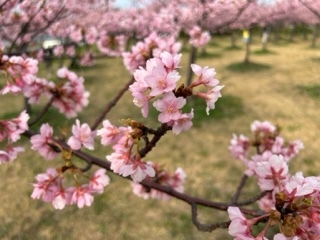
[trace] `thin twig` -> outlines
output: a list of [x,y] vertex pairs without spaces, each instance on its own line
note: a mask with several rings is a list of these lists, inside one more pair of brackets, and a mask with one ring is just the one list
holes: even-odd
[[244,206],[249,205],[264,197],[266,194],[270,192],[271,191],[265,191],[263,192],[262,192],[259,194],[253,197],[248,199],[241,202],[236,203],[235,205],[238,206]]
[[228,228],[228,225],[229,227],[231,221],[221,222],[210,224],[203,224],[198,221],[197,216],[197,205],[193,203],[191,205],[192,220],[193,224],[197,227],[198,230],[206,232],[210,232],[218,228]]
[[236,191],[232,199],[231,198],[231,202],[232,204],[236,204],[240,196],[241,191],[243,188],[248,177],[246,174],[243,174],[243,175],[238,186],[237,187]]
[[52,96],[48,103],[45,106],[39,114],[28,122],[28,125],[31,126],[38,122],[44,115],[49,109],[52,105],[54,100],[55,100],[55,96]]
[[[240,203],[234,204],[229,203],[217,202],[191,196],[187,194],[176,191],[169,186],[165,186],[151,180],[146,179],[139,183],[145,187],[149,189],[154,189],[161,192],[187,203],[191,206],[192,210],[192,220],[198,229],[202,231],[212,231],[217,228],[227,228],[230,223],[230,221],[211,224],[204,224],[200,223],[197,219],[197,205],[198,205],[218,210],[226,211],[229,206],[242,206],[251,204],[265,195],[268,192],[264,192],[259,195],[248,200]],[[88,163],[87,167],[91,167],[91,165],[95,165],[110,171],[112,171],[110,162],[100,159],[89,154],[81,151],[73,151],[74,155]],[[242,208],[239,209],[245,214],[257,215],[261,212]],[[57,140],[52,139],[52,141],[56,141],[56,143],[64,149],[70,150],[69,146],[65,142]],[[35,134],[32,131],[28,130],[23,135],[30,138]],[[121,177],[125,179],[130,180],[130,178],[126,177]]]
[[148,142],[147,142],[145,147],[139,151],[139,154],[141,158],[145,157],[147,153],[151,151],[156,145],[156,143],[160,140],[162,136],[166,134],[167,131],[171,129],[171,127],[164,123],[153,133],[154,135],[150,142],[149,140]]
[[134,81],[134,77],[132,77],[123,87],[111,101],[109,101],[102,112],[95,121],[93,125],[91,126],[91,130],[95,130],[103,120],[105,117],[109,112],[116,104],[120,99],[125,92],[126,92],[129,87]]

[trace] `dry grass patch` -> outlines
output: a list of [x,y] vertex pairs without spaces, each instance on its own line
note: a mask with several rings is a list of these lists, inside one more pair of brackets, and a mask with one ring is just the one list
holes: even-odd
[[[320,153],[319,127],[320,123],[318,108],[320,101],[300,91],[319,84],[320,75],[319,62],[313,59],[320,59],[320,50],[310,50],[305,47],[310,43],[302,42],[284,46],[270,45],[269,49],[275,54],[251,54],[252,62],[250,72],[242,62],[245,50],[227,50],[230,40],[215,38],[218,44],[211,44],[206,50],[206,55],[196,60],[199,65],[214,67],[218,73],[217,77],[225,87],[222,91],[223,98],[218,101],[216,110],[207,118],[205,114],[205,104],[197,101],[193,102],[194,106],[204,105],[196,112],[195,126],[191,131],[175,136],[170,132],[145,159],[164,164],[172,171],[179,166],[185,170],[188,176],[185,188],[186,193],[216,201],[229,201],[244,169],[240,163],[231,159],[227,150],[232,133],[240,133],[249,134],[249,126],[253,120],[268,120],[283,127],[283,134],[288,140],[301,139],[305,144],[305,148],[297,158],[293,160],[290,169],[294,171],[302,171],[306,174],[318,174],[320,163],[317,159]],[[169,239],[231,239],[223,229],[210,233],[199,232],[191,223],[189,206],[175,199],[165,202],[153,200],[143,200],[133,195],[128,181],[111,174],[112,183],[101,196],[96,197],[92,207],[79,210],[75,206],[68,207],[62,211],[55,211],[51,205],[30,199],[34,175],[45,171],[47,167],[62,163],[61,158],[47,163],[29,149],[29,144],[25,143],[27,151],[14,162],[0,167],[2,179],[0,183],[1,195],[0,219],[2,223],[0,230],[1,239]],[[100,59],[93,68],[80,69],[77,74],[85,76],[87,88],[91,93],[89,106],[79,116],[80,120],[92,123],[103,107],[131,77],[123,67],[120,59]],[[120,119],[131,117],[156,126],[156,115],[150,120],[145,120],[141,117],[140,110],[132,104],[130,94],[127,92],[107,117],[115,124],[119,124]],[[199,217],[205,222],[214,222],[227,219],[226,213],[201,208]],[[22,102],[9,98],[0,104],[0,115],[21,110]],[[72,122],[63,120],[56,111],[52,111],[50,117],[56,126],[63,124],[69,127]],[[252,196],[257,188],[253,180],[248,182],[249,187],[242,195],[243,199]],[[111,151],[106,148],[99,147],[94,154],[102,158]],[[184,53],[182,65],[182,75],[185,76],[188,56]],[[253,44],[252,51],[258,51],[261,46]],[[235,72],[230,66],[242,67]],[[262,69],[255,69],[260,66],[269,66]],[[8,102],[12,103],[8,111]]]

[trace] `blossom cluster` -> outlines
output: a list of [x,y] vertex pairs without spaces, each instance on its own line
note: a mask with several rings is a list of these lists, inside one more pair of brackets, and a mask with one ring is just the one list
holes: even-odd
[[136,134],[139,134],[139,130],[129,126],[125,127],[117,127],[111,124],[109,120],[103,120],[103,127],[97,131],[97,135],[101,137],[101,144],[105,146],[112,145],[113,151],[111,154],[106,157],[111,163],[111,169],[116,173],[125,177],[130,176],[134,182],[140,182],[147,177],[155,177],[155,171],[151,165],[147,162],[142,161],[139,155],[139,153],[135,152],[133,148],[136,143],[137,138],[135,138]]
[[27,122],[29,120],[29,116],[24,110],[18,117],[8,120],[0,120],[0,142],[4,142],[4,149],[0,149],[0,164],[12,161],[16,158],[18,153],[24,151],[24,147],[14,147],[12,144],[20,139],[21,134],[25,132],[29,128]]
[[209,32],[207,31],[202,31],[200,27],[199,26],[194,26],[190,31],[189,29],[188,33],[190,37],[189,43],[193,46],[197,48],[199,48],[203,47],[210,41],[211,37]]
[[122,55],[124,64],[128,71],[132,73],[141,66],[145,66],[146,62],[149,58],[155,57],[159,57],[160,54],[164,51],[171,52],[169,53],[175,54],[179,52],[181,48],[181,43],[176,42],[174,37],[172,36],[164,38],[159,36],[154,32],[153,32],[142,41],[139,41],[132,47],[130,52],[124,52]]
[[[303,148],[303,144],[298,140],[293,141],[286,144],[283,138],[279,136],[279,129],[268,121],[262,122],[256,121],[251,124],[251,130],[254,136],[251,140],[243,135],[238,136],[234,135],[230,143],[229,149],[234,157],[242,160],[247,168],[246,175],[257,177],[256,178],[261,191],[266,191],[266,194],[258,202],[259,208],[267,214],[251,219],[246,218],[237,207],[229,207],[228,211],[231,222],[229,229],[229,233],[237,239],[265,239],[265,233],[269,225],[278,224],[280,233],[276,235],[274,239],[280,240],[285,239],[320,239],[319,222],[320,212],[318,207],[320,196],[320,177],[304,177],[301,171],[291,176],[288,166],[289,161]],[[257,236],[253,237],[251,227],[264,218],[268,219],[264,229]],[[250,146],[255,148],[256,153],[250,154]]]
[[[181,77],[177,70],[181,58],[181,54],[173,54],[163,51],[158,58],[152,58],[147,61],[146,68],[141,67],[134,72],[135,81],[129,88],[130,91],[134,99],[133,101],[136,106],[140,107],[143,117],[147,117],[149,110],[149,101],[156,99],[153,103],[153,107],[159,112],[158,119],[159,122],[172,126],[173,133],[178,134],[182,131],[186,131],[192,126],[193,110],[188,113],[183,113],[182,109],[186,104],[186,97],[193,95],[201,98],[205,100],[207,104],[206,112],[209,114],[209,110],[215,108],[215,103],[221,95],[220,90],[224,87],[218,85],[219,81],[214,78],[216,73],[213,68],[204,67],[204,68],[192,63],[191,67],[197,78],[191,85],[186,87],[182,86],[178,88],[177,83]],[[201,85],[203,86],[208,90],[205,92],[193,92],[193,88]]]
[[[178,192],[183,192],[184,190],[184,186],[183,186],[186,176],[186,175],[182,168],[177,168],[173,174],[169,174],[166,170],[160,169],[159,167],[152,163],[152,167],[155,169],[156,173],[153,179],[156,182],[162,185],[171,187],[174,190]],[[132,182],[131,184],[133,191],[134,194],[145,199],[153,198],[154,199],[166,200],[170,198],[170,196],[165,193],[162,192],[152,188],[151,189],[144,186],[138,183]]]
[[87,183],[81,184],[78,181],[78,176],[76,179],[74,174],[78,173],[78,175],[82,175],[84,173],[78,172],[71,168],[70,172],[76,182],[76,186],[68,187],[64,186],[65,178],[65,173],[62,169],[58,169],[50,168],[44,173],[39,174],[35,177],[37,182],[33,184],[34,188],[31,197],[34,199],[40,199],[46,202],[50,202],[57,209],[63,209],[66,205],[70,205],[74,204],[81,208],[85,206],[91,206],[94,199],[93,194],[99,194],[103,192],[105,186],[109,184],[110,180],[106,173],[106,169],[100,169],[95,172],[92,176],[85,176],[88,181]]
[[97,46],[99,51],[102,53],[107,55],[108,56],[119,56],[123,53],[125,49],[126,37],[123,35],[112,36],[112,35],[105,33],[100,33],[100,36],[97,42]]
[[[234,134],[232,139],[230,143],[229,150],[232,156],[237,159],[241,160],[247,168],[245,173],[250,176],[254,175],[256,166],[260,164],[258,163],[268,161],[271,156],[275,154],[280,155],[284,158],[285,162],[289,162],[292,158],[298,154],[301,149],[303,149],[303,144],[300,140],[295,140],[288,143],[287,144],[282,136],[281,138],[278,128],[271,123],[267,121],[262,122],[258,121],[254,121],[251,125],[251,130],[253,137],[252,139],[243,135],[242,134],[238,136]],[[250,147],[254,147],[255,152],[250,152]]]
[[26,58],[19,56],[11,56],[10,58],[4,54],[0,59],[1,65],[1,70],[6,73],[6,84],[1,88],[0,93],[3,94],[12,93],[16,94],[21,92],[28,100],[30,104],[38,103],[41,96],[44,95],[50,98],[54,98],[52,105],[58,109],[61,113],[66,115],[68,118],[75,117],[88,103],[89,92],[86,91],[84,85],[84,79],[78,76],[73,72],[64,67],[57,71],[57,76],[64,82],[57,84],[36,76],[38,69],[38,61],[34,59],[26,57]]

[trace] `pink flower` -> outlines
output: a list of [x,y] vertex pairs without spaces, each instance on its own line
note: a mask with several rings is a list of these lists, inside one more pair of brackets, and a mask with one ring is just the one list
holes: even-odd
[[48,168],[50,169],[47,169],[46,173],[38,174],[36,177],[37,183],[33,183],[34,189],[32,193],[31,198],[36,199],[41,199],[46,202],[51,202],[54,198],[57,191],[58,191],[61,179],[60,179],[58,174],[56,170],[52,168]]
[[166,184],[170,186],[176,191],[180,192],[184,192],[184,187],[183,185],[185,181],[187,175],[186,174],[182,168],[177,168],[173,174],[172,176],[167,179]]
[[55,209],[59,209],[59,210],[63,209],[66,205],[70,204],[71,197],[71,193],[67,191],[63,190],[65,189],[61,189],[56,192],[52,201],[52,205],[53,205]]
[[0,139],[3,139],[4,137],[8,138],[8,142],[10,143],[15,142],[20,139],[20,135],[25,132],[29,128],[27,122],[30,118],[26,111],[24,111],[20,113],[18,117],[10,120],[0,120],[0,127],[4,129],[0,129]]
[[[150,96],[157,96],[164,93],[172,91],[176,86],[176,82],[180,79],[180,76],[178,72],[173,70],[174,71],[167,72],[161,60],[156,58],[154,58],[147,61],[147,70],[148,68],[152,68],[151,72],[145,77],[145,81],[147,85],[151,88]],[[151,65],[152,67],[149,66]]]
[[249,138],[241,134],[240,136],[233,134],[233,136],[230,142],[229,149],[230,152],[232,156],[233,157],[237,159],[244,159],[244,158],[247,153],[249,149]]
[[9,58],[9,62],[11,63],[9,71],[11,73],[14,75],[18,73],[22,76],[29,75],[27,74],[35,75],[38,71],[38,62],[37,60],[32,58],[28,58],[24,59],[23,57],[19,56],[13,56]]
[[101,136],[101,144],[105,146],[116,143],[123,135],[126,132],[124,128],[118,128],[115,126],[111,124],[109,120],[104,120],[102,124],[103,124],[103,128],[97,130],[97,135],[100,136]]
[[160,58],[164,65],[167,71],[169,71],[169,72],[180,67],[178,65],[180,62],[182,54],[172,54],[166,51],[164,51],[160,54]]
[[94,191],[100,193],[102,192],[104,187],[108,185],[110,181],[110,179],[106,174],[106,170],[101,168],[100,169],[96,171],[92,177],[90,179],[89,184],[89,188]]
[[178,97],[178,98],[172,93],[174,92],[168,92],[163,95],[163,98],[158,100],[153,103],[153,106],[160,112],[161,112],[158,117],[158,120],[162,123],[166,123],[172,120],[177,120],[181,117],[181,113],[180,109],[186,104],[186,100],[182,97]]
[[269,122],[267,121],[262,122],[255,120],[251,125],[251,131],[254,132],[260,132],[269,133],[273,133],[277,130],[275,126]]
[[120,150],[117,151],[112,153],[112,154],[106,156],[107,160],[111,162],[111,167],[110,167],[113,172],[118,173],[119,173],[121,168],[125,165],[129,163],[131,161],[131,157],[124,148],[122,151]]
[[19,152],[23,152],[24,150],[24,148],[22,147],[13,147],[9,145],[7,145],[5,151],[0,149],[0,164],[6,163],[15,160]]
[[222,96],[220,92],[220,90],[225,86],[217,86],[213,88],[205,93],[199,92],[201,93],[197,93],[193,94],[199,97],[202,98],[203,98],[206,102],[207,105],[206,110],[207,115],[209,115],[209,110],[215,108],[215,102]]
[[122,166],[119,170],[119,174],[125,177],[129,176],[130,175],[133,181],[136,182],[140,182],[148,176],[149,177],[154,177],[155,175],[155,171],[152,166],[151,166],[147,163],[143,162],[139,160],[133,160],[133,161],[129,163]]
[[177,135],[178,134],[182,131],[186,131],[190,129],[192,126],[193,125],[192,120],[194,116],[193,109],[192,109],[190,113],[187,113],[181,114],[181,117],[179,119],[175,120],[172,126],[172,132]]
[[214,87],[218,85],[219,84],[219,80],[218,80],[213,77],[217,74],[216,73],[214,68],[208,68],[208,66],[203,67],[203,68],[196,64],[191,64],[192,71],[198,76],[198,79],[191,84],[191,87],[194,87],[199,85],[202,84],[207,87]]
[[65,54],[66,52],[66,55],[71,57],[75,56],[76,50],[75,52],[75,47],[73,46],[68,46],[66,49]]
[[91,193],[91,191],[87,185],[83,185],[83,186],[76,187],[72,187],[67,190],[71,192],[71,195],[70,204],[77,204],[78,208],[82,208],[85,206],[91,206],[92,203],[94,199]]
[[90,93],[85,90],[84,84],[84,80],[82,77],[78,77],[74,72],[72,72],[65,68],[62,68],[57,71],[57,76],[66,80],[61,86],[57,87],[55,97],[53,102],[53,106],[57,108],[62,114],[65,114],[67,118],[75,117],[78,112],[82,111],[83,108],[88,105],[89,101],[88,100]]
[[55,47],[54,46],[53,53],[55,56],[60,56],[64,53],[64,49],[63,45],[59,45]]
[[85,148],[92,150],[94,149],[93,143],[94,145],[94,138],[96,134],[95,132],[91,131],[90,126],[86,123],[80,125],[80,122],[77,118],[76,123],[76,124],[72,126],[72,130],[73,136],[69,138],[68,143],[69,146],[74,150],[78,150],[82,147],[81,146],[87,147]]
[[80,61],[80,65],[83,66],[92,66],[94,64],[94,60],[91,53],[90,52],[86,52],[81,58]]
[[[241,212],[238,207],[228,207],[228,211],[229,217],[231,221],[228,232],[231,236],[238,237],[240,239],[254,239],[251,234],[250,231],[250,226],[248,221],[245,217]],[[246,238],[240,238],[240,236],[243,237],[248,237]]]
[[53,130],[51,126],[47,123],[45,124],[43,124],[40,129],[40,134],[35,135],[31,137],[30,141],[32,145],[31,149],[39,152],[39,154],[45,158],[45,159],[50,160],[57,156],[58,154],[59,153],[55,152],[49,144],[50,144],[50,140],[53,134]]
[[285,182],[288,178],[288,168],[287,164],[284,159],[281,155],[272,155],[269,159],[269,161],[265,161],[257,162],[256,165],[255,171],[258,177],[258,183],[262,191],[263,190],[272,190],[277,187],[285,183]]
[[189,43],[193,46],[199,48],[204,46],[210,41],[211,37],[209,33],[210,32],[204,31],[206,32],[202,32],[201,28],[198,26],[194,26],[189,32],[190,38]]
[[[162,169],[160,171],[158,170],[156,165],[150,162],[147,162],[155,169],[156,173],[155,179],[156,178],[158,182],[158,183],[162,185],[169,186],[176,191],[181,192],[185,191],[183,186],[186,176],[185,172],[181,168],[177,168],[175,172],[171,175],[169,173]],[[132,189],[134,194],[145,199],[151,198],[155,199],[166,200],[170,198],[171,197],[167,194],[162,192],[154,189],[148,189],[141,185],[141,184],[133,182],[132,184],[131,182]]]
[[55,84],[53,82],[49,82],[45,79],[39,78],[34,78],[33,82],[29,83],[31,84],[26,84],[23,88],[23,92],[24,96],[28,98],[28,102],[31,104],[33,104],[38,103],[41,96],[45,94],[46,95],[49,97],[50,93],[50,90],[52,90],[55,88]]

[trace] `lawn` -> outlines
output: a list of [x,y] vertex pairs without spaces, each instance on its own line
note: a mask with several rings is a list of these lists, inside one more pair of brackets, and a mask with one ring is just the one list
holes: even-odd
[[[214,67],[217,73],[217,77],[225,87],[214,111],[207,117],[205,113],[205,104],[198,101],[191,102],[195,108],[194,128],[177,136],[169,132],[146,159],[164,165],[172,171],[181,166],[187,174],[185,192],[191,195],[217,201],[229,201],[244,170],[242,164],[232,159],[227,150],[229,142],[233,133],[249,135],[251,123],[255,120],[267,120],[281,127],[283,136],[288,140],[300,139],[306,147],[296,158],[291,161],[290,172],[302,171],[306,175],[319,175],[320,163],[317,159],[320,154],[320,115],[318,109],[320,102],[320,49],[309,49],[309,43],[297,40],[293,43],[279,44],[271,43],[268,51],[262,51],[258,40],[252,44],[251,64],[243,64],[244,48],[240,41],[237,48],[230,48],[229,38],[224,37],[214,37],[205,54],[199,52],[198,65]],[[35,174],[44,172],[46,168],[60,165],[63,161],[58,158],[49,162],[42,159],[33,152],[26,140],[22,140],[27,150],[15,162],[0,166],[0,173],[2,177],[0,184],[0,222],[0,239],[78,239],[133,239],[232,239],[223,229],[209,233],[199,232],[192,224],[190,210],[188,205],[176,199],[167,201],[143,200],[132,194],[129,182],[109,172],[112,184],[106,188],[104,194],[96,197],[91,208],[78,209],[74,206],[70,206],[61,211],[57,211],[49,204],[30,199]],[[87,88],[91,93],[89,106],[78,117],[91,125],[103,107],[130,78],[123,66],[121,59],[98,59],[94,67],[78,69],[77,73],[85,77]],[[151,114],[151,119],[146,120],[141,117],[140,110],[134,106],[128,91],[107,117],[116,125],[120,124],[120,120],[130,117],[156,127],[156,116]],[[5,96],[0,104],[1,118],[8,117],[19,111],[22,106],[22,99],[16,100],[9,96]],[[200,208],[199,219],[208,223],[227,220],[226,213]],[[47,118],[53,121],[57,134],[60,127],[68,129],[72,121],[63,119],[57,112],[51,111]],[[255,195],[257,188],[252,179],[240,198],[245,199]],[[181,71],[182,76],[186,76],[188,53],[184,50]],[[93,154],[103,159],[111,150],[97,146],[97,151]],[[53,76],[53,72],[49,70],[41,70],[42,76]],[[34,112],[38,111],[40,107],[35,107]],[[12,103],[8,111],[8,102]]]

